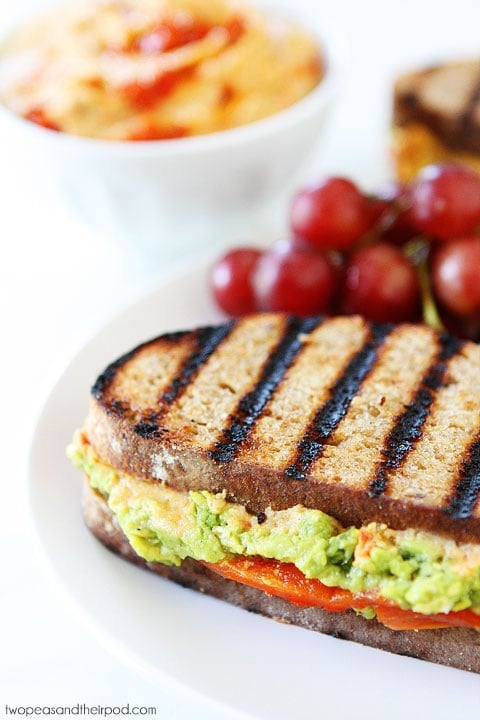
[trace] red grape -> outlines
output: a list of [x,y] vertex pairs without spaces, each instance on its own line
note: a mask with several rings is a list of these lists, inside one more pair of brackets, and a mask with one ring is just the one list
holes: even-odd
[[440,315],[443,326],[451,333],[459,337],[474,340],[472,341],[480,342],[480,317],[462,318],[453,314],[449,313],[443,309],[440,310]]
[[480,237],[465,237],[447,243],[438,248],[433,257],[431,271],[434,294],[444,308],[451,313],[465,319],[475,319],[480,320]]
[[290,210],[290,224],[294,236],[309,242],[318,247],[324,249],[344,250],[350,247],[369,230],[372,224],[371,214],[368,207],[368,201],[361,193],[354,183],[342,178],[335,177],[324,180],[316,185],[303,189],[294,196]]
[[414,225],[412,221],[410,209],[411,205],[411,198],[409,188],[403,184],[394,182],[386,186],[380,190],[377,196],[377,201],[386,203],[388,209],[382,214],[380,227],[382,240],[400,246],[404,245],[419,235],[419,231]]
[[380,195],[365,195],[366,207],[370,217],[370,224],[369,222],[370,228],[381,229],[387,221],[388,222],[391,215],[391,203],[387,200],[383,199]]
[[420,285],[415,268],[397,247],[383,242],[359,250],[351,256],[346,268],[343,291],[340,303],[342,311],[347,314],[359,313],[371,320],[381,322],[398,322],[418,319],[420,304]]
[[210,281],[213,295],[219,307],[226,313],[233,316],[238,316],[256,311],[254,293],[252,283],[252,273],[262,253],[256,248],[237,248],[228,252],[216,261],[211,270]]
[[[266,252],[253,248],[237,248],[227,253],[216,262],[211,273],[211,288],[217,304],[228,314],[236,316],[259,310],[292,312],[301,316],[327,312],[359,313],[372,320],[382,322],[416,321],[422,317],[422,298],[426,320],[438,324],[436,313],[429,317],[428,309],[438,310],[445,327],[465,337],[480,340],[480,238],[473,234],[480,229],[480,176],[465,167],[449,164],[440,164],[423,168],[411,187],[393,182],[372,196],[364,195],[355,184],[344,178],[333,177],[298,192],[293,199],[289,216],[294,237],[277,243]],[[402,247],[419,236],[424,236],[408,246],[408,254]],[[429,254],[431,258],[430,265],[425,261]]]
[[307,246],[303,247],[294,241],[282,241],[277,243],[261,257],[256,266],[253,280],[256,294],[258,309],[266,311],[284,311],[303,316],[327,311],[334,295],[336,283],[336,271],[327,257],[322,253]]
[[448,240],[460,235],[472,232],[480,222],[480,176],[468,168],[451,164],[439,164],[425,167],[418,174],[411,191],[412,203],[410,214],[412,222],[423,234],[442,240]]

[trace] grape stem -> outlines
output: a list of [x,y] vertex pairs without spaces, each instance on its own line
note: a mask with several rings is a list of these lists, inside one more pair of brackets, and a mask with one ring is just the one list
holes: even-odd
[[445,329],[440,317],[433,293],[431,283],[429,269],[429,260],[430,248],[428,242],[422,238],[416,238],[404,246],[404,252],[416,268],[419,280],[421,294],[422,308],[422,319],[424,323],[436,330],[443,330]]

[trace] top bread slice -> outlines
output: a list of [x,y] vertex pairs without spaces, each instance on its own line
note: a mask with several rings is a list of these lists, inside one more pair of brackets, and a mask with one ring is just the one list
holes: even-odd
[[394,90],[393,126],[404,126],[419,124],[426,127],[451,150],[464,151],[476,154],[480,154],[480,60],[469,60],[441,64],[418,71],[405,74],[397,79]]
[[344,524],[360,526],[374,520],[398,529],[413,527],[433,530],[463,541],[480,542],[480,508],[477,501],[480,488],[480,347],[420,325],[405,324],[396,326],[372,324],[359,317],[311,318],[303,320],[283,314],[257,314],[221,325],[165,335],[142,344],[110,365],[93,385],[91,405],[85,429],[90,442],[102,460],[123,471],[182,490],[201,489],[222,492],[254,513],[301,504],[323,510]]

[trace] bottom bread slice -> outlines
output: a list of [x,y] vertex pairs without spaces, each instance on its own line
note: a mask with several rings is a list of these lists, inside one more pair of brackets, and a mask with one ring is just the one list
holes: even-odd
[[181,585],[226,601],[234,605],[273,619],[387,651],[474,672],[480,673],[480,632],[466,628],[398,631],[392,630],[373,620],[368,620],[352,611],[332,613],[317,607],[300,607],[280,598],[268,595],[262,591],[224,578],[213,572],[199,562],[189,559],[184,560],[180,567],[146,562],[136,554],[118,525],[104,498],[85,483],[83,498],[83,507],[86,524],[92,532],[106,547],[128,560]]

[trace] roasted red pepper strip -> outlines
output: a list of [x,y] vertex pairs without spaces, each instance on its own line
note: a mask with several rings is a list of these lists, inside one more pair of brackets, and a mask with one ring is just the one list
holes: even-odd
[[[206,22],[187,17],[180,23],[173,18],[169,20],[165,17],[155,28],[137,38],[128,49],[146,54],[154,54],[171,51],[189,44],[203,39],[215,26]],[[239,17],[234,17],[223,25],[216,26],[225,29],[228,33],[230,43],[236,42],[241,36],[245,29],[243,20]]]
[[151,31],[139,37],[134,45],[134,49],[149,54],[169,51],[183,46],[190,43],[203,39],[211,29],[211,25],[203,22],[192,20],[183,24],[176,23],[172,21],[163,20]]
[[148,124],[131,133],[126,140],[133,141],[142,141],[161,140],[176,139],[185,137],[189,134],[187,129],[179,126],[161,127],[152,124]]
[[383,624],[395,630],[404,630],[411,629],[415,630],[430,629],[450,627],[468,627],[480,629],[480,616],[469,610],[460,611],[434,615],[425,615],[406,610],[402,610],[396,607],[380,606],[373,604],[377,614],[377,619]]
[[318,580],[306,578],[300,570],[293,565],[259,557],[243,557],[224,561],[217,564],[205,563],[209,568],[226,578],[258,588],[271,595],[275,595],[286,599],[295,604],[305,606],[319,606],[332,611],[344,611],[353,607],[360,608],[369,607],[373,604],[370,599],[354,597],[350,591],[326,586]]
[[[215,27],[199,21],[193,21],[182,24],[169,23],[165,20],[149,33],[137,39],[133,45],[123,52],[139,51],[147,55],[163,53],[203,39]],[[195,67],[188,66],[165,72],[153,79],[148,83],[131,83],[122,87],[121,91],[126,99],[133,105],[141,109],[149,109],[172,93],[182,81],[190,77],[195,71]],[[236,42],[244,32],[244,24],[241,18],[234,17],[227,24],[217,26],[223,29],[228,33],[228,42],[231,44]]]
[[48,118],[46,112],[41,108],[35,108],[26,113],[24,117],[28,120],[42,127],[52,130],[56,131],[60,131],[59,125],[52,120]]
[[425,615],[396,607],[386,600],[353,594],[347,590],[328,587],[315,579],[308,579],[294,565],[258,557],[241,557],[224,561],[216,564],[204,563],[210,569],[226,578],[260,589],[269,594],[284,598],[297,605],[306,606],[317,606],[332,612],[337,612],[353,609],[374,608],[379,622],[395,630],[415,630],[451,627],[470,627],[480,629],[480,616],[469,610],[433,615]]
[[154,80],[148,84],[132,83],[123,86],[121,91],[127,100],[133,105],[140,109],[149,109],[160,100],[165,98],[174,91],[178,84],[183,80],[192,75],[193,69],[189,67],[177,70],[165,72]]

